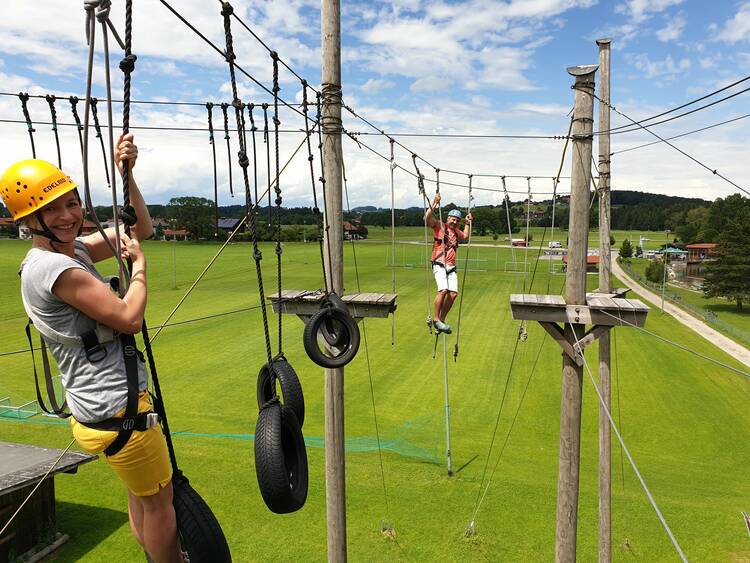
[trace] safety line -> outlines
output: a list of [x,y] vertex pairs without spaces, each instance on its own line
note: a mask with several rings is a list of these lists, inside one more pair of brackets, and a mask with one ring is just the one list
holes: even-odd
[[670,345],[713,363],[745,377],[750,379],[750,373],[731,366],[720,361],[700,353],[687,347],[663,337],[644,328],[631,323],[620,316],[621,315],[615,316],[606,311],[602,310],[604,314],[618,320],[622,323],[639,330]]
[[[671,140],[687,136],[731,123],[748,118],[750,114],[745,114],[740,116],[704,127],[669,137],[666,137],[665,140]],[[659,140],[615,151],[610,153],[610,156],[636,150],[657,144],[659,144],[664,141]]]
[[[382,483],[384,496],[386,507],[386,516],[390,522],[390,510],[385,477],[380,435],[375,403],[374,388],[366,329],[366,319],[362,317],[362,330],[368,374],[376,435],[380,465]],[[354,239],[350,238],[354,267],[357,291],[361,293],[361,286],[357,259],[356,254],[356,247]],[[348,185],[344,160],[342,153],[341,164],[342,177],[348,213],[351,217],[351,210],[348,192]]]
[[600,99],[596,94],[592,94],[595,98],[609,107],[614,111],[632,122],[666,144],[718,177],[749,195],[750,195],[750,191],[742,187],[717,171],[717,169],[713,169],[681,149],[674,145],[664,138],[655,133],[645,126],[639,124],[612,105],[607,102]]
[[0,531],[0,538],[5,531],[6,531],[17,516],[36,491],[47,478],[66,453],[75,442],[74,438],[53,463],[44,475],[12,515]]
[[578,355],[582,359],[590,380],[594,388],[601,405],[610,422],[612,429],[617,437],[623,450],[629,461],[636,475],[660,521],[681,559],[686,563],[688,563],[684,554],[666,521],[635,463],[612,417],[608,407],[593,376],[592,372],[587,362],[573,324],[569,322],[568,324],[571,329],[572,334],[576,342],[576,348],[579,352]]
[[[711,92],[689,102],[639,121],[641,124],[674,112],[689,106],[727,90],[737,85],[750,79],[749,75],[715,91]],[[595,132],[594,134],[601,134],[618,130],[629,127],[629,125],[625,125],[614,128],[610,128],[607,132],[603,130]]]

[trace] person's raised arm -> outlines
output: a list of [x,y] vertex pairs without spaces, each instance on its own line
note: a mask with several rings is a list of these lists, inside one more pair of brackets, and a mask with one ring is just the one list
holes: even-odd
[[424,220],[426,224],[430,227],[434,228],[438,221],[434,216],[434,211],[441,201],[441,197],[440,193],[436,193],[435,197],[432,203],[425,212],[424,216]]
[[147,301],[146,261],[137,239],[122,235],[122,259],[130,258],[133,264],[133,268],[129,286],[126,295],[121,299],[111,291],[108,285],[101,282],[86,270],[74,268],[65,271],[56,279],[51,291],[59,298],[91,318],[121,333],[134,334],[141,330]]
[[[153,225],[148,209],[132,172],[138,157],[138,147],[133,143],[134,135],[130,133],[119,137],[114,157],[121,175],[123,171],[123,162],[127,161],[129,166],[129,190],[130,204],[134,208],[137,220],[131,231],[137,240],[144,240],[153,234]],[[84,238],[93,262],[97,262],[112,257],[111,248],[98,232]],[[115,243],[115,235],[114,228],[109,228],[104,230],[113,247]]]
[[465,225],[463,231],[463,237],[464,239],[468,239],[470,235],[472,227],[473,217],[471,213],[468,213],[466,217]]

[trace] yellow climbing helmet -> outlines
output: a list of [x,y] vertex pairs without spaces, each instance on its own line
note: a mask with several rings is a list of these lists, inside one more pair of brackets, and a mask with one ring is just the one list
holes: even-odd
[[0,196],[15,221],[33,213],[40,208],[61,196],[75,189],[77,185],[61,170],[47,161],[36,159],[31,159],[18,162],[8,168],[0,179]]

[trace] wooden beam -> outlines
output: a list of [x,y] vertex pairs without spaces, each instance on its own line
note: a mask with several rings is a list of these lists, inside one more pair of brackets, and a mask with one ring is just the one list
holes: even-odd
[[552,322],[540,322],[540,324],[561,347],[564,353],[579,366],[583,366],[583,360],[581,356],[565,336],[563,328]]

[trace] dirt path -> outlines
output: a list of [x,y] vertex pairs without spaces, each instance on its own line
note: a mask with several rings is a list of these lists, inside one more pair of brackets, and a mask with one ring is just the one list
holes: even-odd
[[[680,322],[694,331],[750,368],[750,350],[723,335],[677,306],[665,300],[664,310]],[[655,308],[660,308],[662,298],[639,284],[628,275],[624,271],[617,262],[617,255],[613,252],[612,261],[612,271],[615,276],[645,299],[651,302]],[[654,311],[652,314],[659,314]]]

